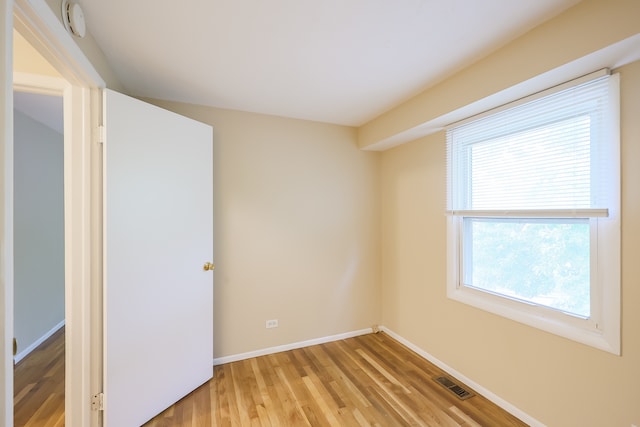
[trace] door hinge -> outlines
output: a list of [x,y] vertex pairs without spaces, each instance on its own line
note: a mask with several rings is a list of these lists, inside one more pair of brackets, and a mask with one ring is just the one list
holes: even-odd
[[91,409],[94,411],[103,411],[104,409],[104,393],[100,393],[93,395],[91,399]]
[[104,144],[105,142],[105,138],[106,133],[105,126],[103,125],[99,125],[97,129],[97,133],[98,143],[100,144]]

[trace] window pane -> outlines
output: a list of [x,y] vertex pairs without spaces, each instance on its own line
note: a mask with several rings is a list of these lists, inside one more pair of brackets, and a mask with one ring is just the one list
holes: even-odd
[[590,314],[590,230],[589,221],[585,219],[556,220],[465,218],[463,235],[465,242],[463,276],[465,285],[560,310],[587,318]]

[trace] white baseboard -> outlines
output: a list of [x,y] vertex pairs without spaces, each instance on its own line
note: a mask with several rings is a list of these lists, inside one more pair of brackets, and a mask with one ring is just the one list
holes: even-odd
[[546,427],[543,423],[537,420],[518,408],[469,378],[459,372],[438,359],[429,353],[415,345],[389,329],[381,325],[380,329],[396,340],[398,341],[441,369],[469,386],[486,398],[494,403],[506,411],[517,417],[532,427]]
[[64,318],[60,323],[53,327],[50,331],[46,332],[43,336],[38,339],[22,351],[16,354],[14,360],[16,364],[29,354],[50,337],[61,328],[66,324]]
[[213,363],[214,366],[261,356],[272,354],[295,349],[302,348],[314,345],[326,343],[362,335],[372,333],[372,329],[370,328],[334,335],[315,339],[272,347],[254,351],[233,355],[216,358],[214,358]]

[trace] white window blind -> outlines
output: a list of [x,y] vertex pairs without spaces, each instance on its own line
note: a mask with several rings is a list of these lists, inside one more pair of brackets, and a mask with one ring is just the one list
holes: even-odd
[[608,74],[544,96],[540,94],[487,115],[450,126],[447,130],[447,213],[451,215],[506,217],[602,217],[608,215],[609,203],[606,189],[611,188],[607,181],[609,174],[604,173],[611,159],[606,146],[609,105]]

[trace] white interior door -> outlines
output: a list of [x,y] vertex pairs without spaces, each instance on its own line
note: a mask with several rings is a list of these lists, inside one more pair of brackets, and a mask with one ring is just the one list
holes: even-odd
[[203,270],[204,263],[213,260],[212,184],[212,127],[106,89],[104,96],[104,120],[106,131],[104,155],[105,202],[104,361],[104,425],[108,427],[128,427],[139,426],[211,378],[213,371],[213,273]]

